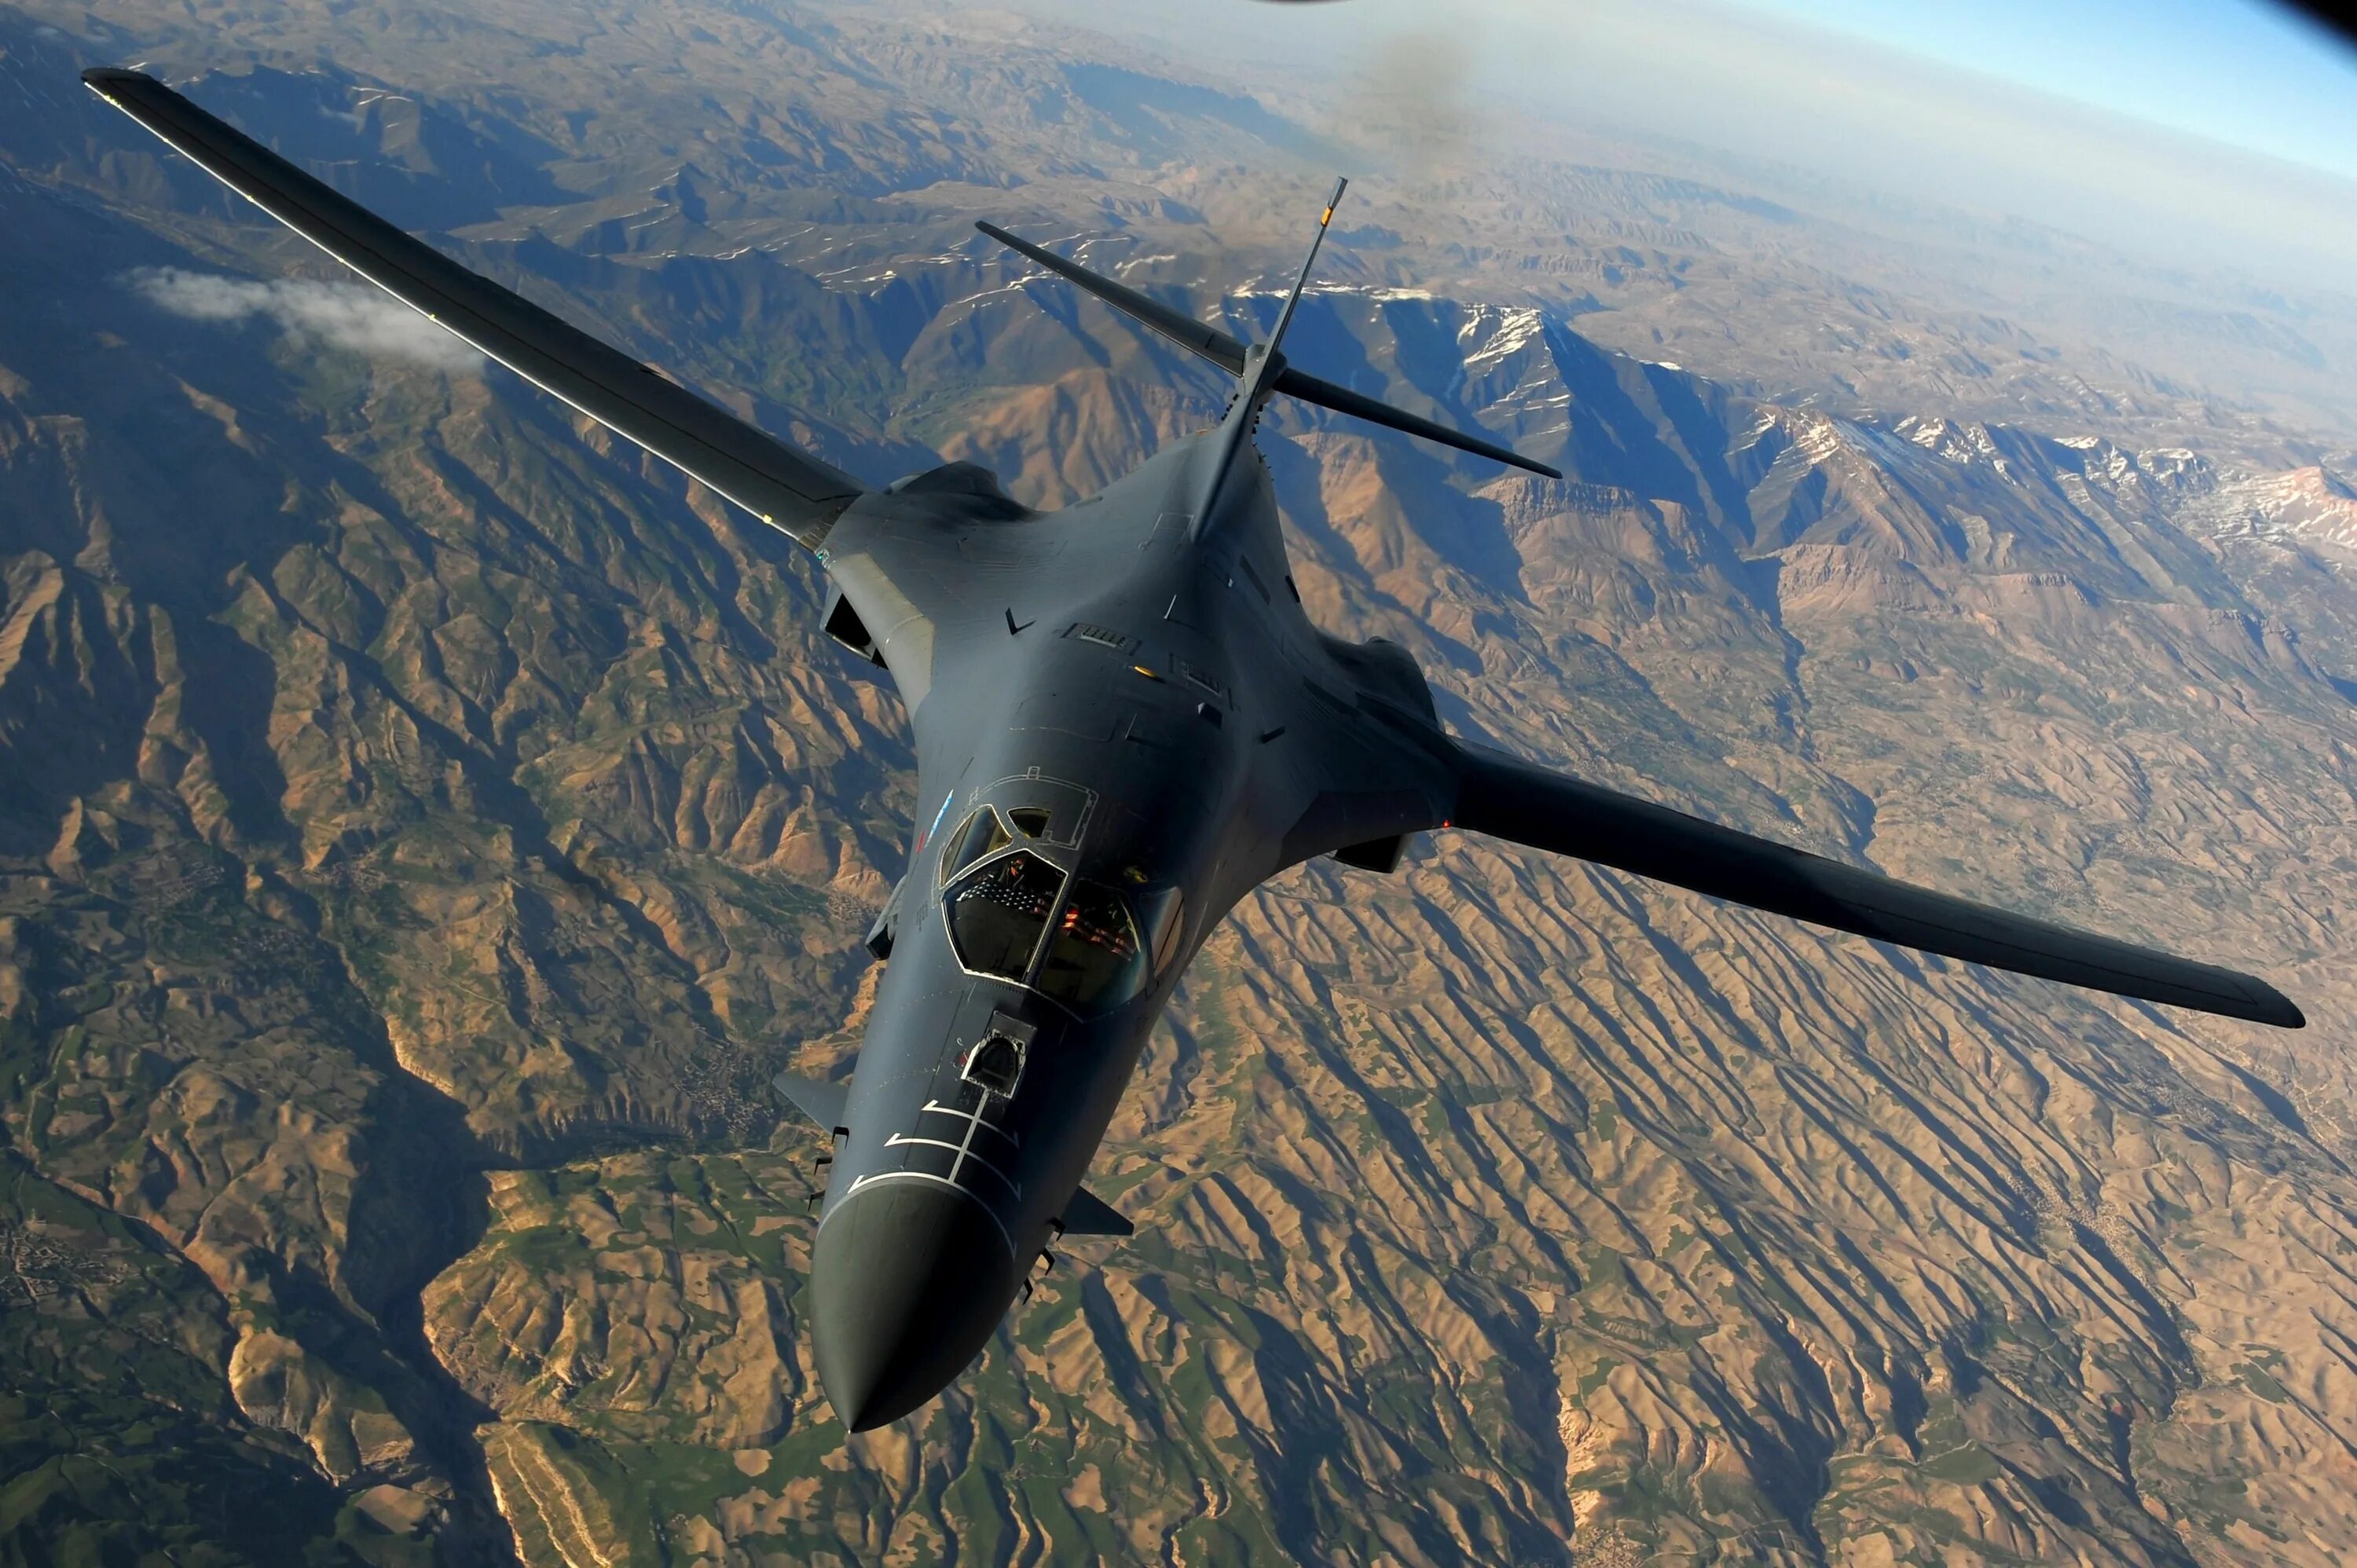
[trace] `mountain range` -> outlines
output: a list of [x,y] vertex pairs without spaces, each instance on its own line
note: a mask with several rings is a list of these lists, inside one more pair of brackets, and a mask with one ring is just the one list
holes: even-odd
[[[1116,1561],[2335,1563],[2357,1545],[2357,1085],[2347,1051],[2357,974],[2336,936],[2357,856],[2357,505],[2340,381],[2357,328],[2317,302],[2213,295],[2061,237],[1817,192],[1719,186],[1687,151],[1532,144],[1511,167],[1415,160],[1313,82],[1291,99],[1016,15],[899,6],[193,4],[178,11],[38,3],[0,17],[0,1540],[10,1562],[713,1563]],[[1993,974],[1446,832],[1386,877],[1318,862],[1262,888],[1211,939],[1148,1053],[1091,1182],[1138,1235],[1080,1240],[956,1388],[910,1423],[848,1439],[818,1392],[798,1311],[819,1144],[768,1092],[775,1072],[845,1069],[877,973],[860,940],[907,852],[911,760],[898,697],[819,630],[823,583],[790,543],[394,311],[81,92],[80,67],[137,61],[461,258],[874,483],[953,457],[989,464],[1030,504],[1067,504],[1220,410],[1217,382],[971,233],[987,216],[1246,336],[1264,335],[1328,166],[1371,164],[1287,345],[1316,373],[1516,444],[1569,476],[1543,481],[1285,407],[1263,423],[1302,598],[1323,627],[1415,652],[1452,727],[1628,790],[1920,882],[2266,972],[2312,1020],[2291,1036]],[[1964,232],[1988,265],[1978,291],[1902,264]]]

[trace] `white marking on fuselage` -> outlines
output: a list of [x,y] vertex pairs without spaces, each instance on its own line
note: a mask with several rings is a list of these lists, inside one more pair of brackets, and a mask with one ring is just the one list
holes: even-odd
[[1023,1141],[1018,1134],[997,1124],[983,1121],[978,1112],[970,1111],[929,1100],[921,1109],[922,1112],[939,1113],[979,1123],[1019,1148]]
[[[1021,1200],[1022,1185],[985,1157],[959,1144],[954,1144],[942,1140],[897,1133],[888,1138],[886,1146],[924,1145],[951,1150],[963,1159],[968,1156],[1004,1183],[1017,1200]],[[952,1180],[957,1172],[953,1165]]]
[[[969,1118],[967,1128],[953,1157],[950,1178],[954,1183],[971,1152],[971,1145],[977,1130],[984,1124],[978,1112]],[[981,1161],[980,1156],[973,1156],[986,1166],[987,1161]]]

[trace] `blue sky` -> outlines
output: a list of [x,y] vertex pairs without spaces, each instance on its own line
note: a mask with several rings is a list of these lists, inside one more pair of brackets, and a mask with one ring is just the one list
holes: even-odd
[[2357,50],[2292,10],[2255,0],[1971,0],[1970,4],[1905,3],[1901,0],[1742,0],[1747,5],[1920,56],[2227,144],[2357,178]]
[[1669,170],[1795,196],[1813,178],[1967,216],[2018,219],[2176,265],[2229,268],[2255,281],[2357,292],[2357,52],[2297,14],[2259,0],[1352,0],[1338,5],[1271,5],[1241,0],[1007,0],[1074,26],[1105,27],[1218,73],[1244,59],[1361,81],[1381,74],[1422,84],[1425,111],[1393,97],[1385,112],[1426,112],[1501,162],[1515,155],[1512,113],[1555,121],[1593,139],[1601,158],[1657,158]]

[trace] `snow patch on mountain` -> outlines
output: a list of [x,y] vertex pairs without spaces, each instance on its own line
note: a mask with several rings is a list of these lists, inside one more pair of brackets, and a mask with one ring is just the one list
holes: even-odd
[[2233,476],[2189,503],[2177,515],[2181,526],[2219,538],[2256,538],[2357,549],[2357,489],[2320,467],[2312,466],[2278,473]]
[[1469,372],[1488,362],[1499,360],[1542,338],[1546,325],[1539,309],[1528,307],[1485,308],[1469,317],[1459,335],[1460,341],[1486,325],[1495,324],[1486,341],[1465,359]]

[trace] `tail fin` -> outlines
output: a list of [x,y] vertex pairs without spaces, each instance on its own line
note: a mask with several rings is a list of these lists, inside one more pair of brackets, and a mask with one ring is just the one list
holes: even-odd
[[1306,287],[1320,245],[1348,181],[1339,179],[1319,221],[1318,233],[1264,352],[1256,355],[1242,341],[1073,262],[1025,241],[989,222],[977,222],[977,229],[1178,345],[1240,378],[1254,401],[1272,392],[1553,478],[1562,478],[1558,469],[1519,455],[1499,444],[1469,435],[1289,367],[1278,349]]
[[1339,177],[1325,207],[1309,251],[1303,263],[1293,289],[1287,297],[1267,345],[1267,356],[1275,359],[1291,319],[1306,288],[1319,249],[1337,207],[1347,188],[1347,177]]

